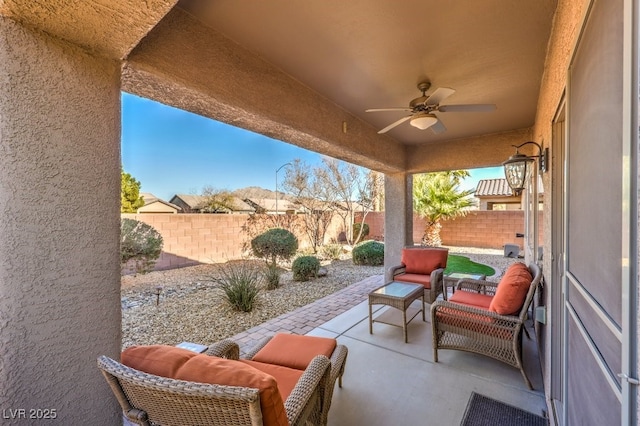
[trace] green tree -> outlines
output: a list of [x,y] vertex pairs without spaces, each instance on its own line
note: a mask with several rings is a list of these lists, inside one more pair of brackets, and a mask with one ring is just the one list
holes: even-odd
[[138,208],[142,207],[144,205],[144,201],[139,193],[141,184],[129,173],[125,173],[123,169],[121,169],[121,213],[136,213]]
[[132,261],[136,273],[146,273],[152,270],[161,253],[163,246],[163,238],[157,230],[148,224],[132,219],[121,219],[121,226],[120,252],[121,258],[121,267],[124,268]]
[[458,171],[452,171],[415,175],[413,183],[413,191],[414,211],[426,220],[426,227],[422,241],[423,245],[436,247],[441,245],[440,233],[442,220],[447,220],[466,215],[468,208],[473,206],[472,190],[461,190],[459,186],[463,179],[471,175],[465,170]]

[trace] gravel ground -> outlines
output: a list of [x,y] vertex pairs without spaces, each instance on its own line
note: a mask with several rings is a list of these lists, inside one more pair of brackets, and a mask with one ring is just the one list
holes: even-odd
[[[122,277],[122,348],[134,345],[161,344],[174,345],[183,341],[211,343],[232,336],[299,307],[303,306],[371,276],[383,274],[383,267],[357,266],[348,259],[322,263],[327,270],[327,276],[304,282],[294,282],[290,271],[284,272],[281,278],[281,285],[277,290],[261,291],[257,304],[252,312],[246,313],[233,310],[222,297],[223,293],[214,280],[223,268],[240,264],[262,267],[263,263],[256,261],[232,261],[225,264],[209,264],[164,271],[157,271],[142,275]],[[497,280],[508,266],[519,259],[504,258],[502,250],[496,250],[450,247],[452,253],[466,255],[476,262],[488,264],[497,270],[497,274],[489,279]]]

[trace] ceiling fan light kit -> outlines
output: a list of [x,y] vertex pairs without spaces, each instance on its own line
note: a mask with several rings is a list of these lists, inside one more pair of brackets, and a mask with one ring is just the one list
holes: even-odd
[[432,114],[426,113],[420,113],[412,117],[410,121],[410,125],[419,129],[424,130],[434,125],[438,120],[436,116]]
[[377,132],[380,134],[385,133],[408,120],[410,125],[421,130],[429,128],[435,133],[445,132],[446,128],[442,122],[434,113],[437,112],[486,112],[495,110],[496,106],[492,104],[441,105],[440,104],[443,100],[455,93],[455,89],[439,87],[429,95],[426,95],[426,91],[431,87],[431,82],[422,82],[418,84],[418,89],[422,92],[421,96],[410,101],[409,107],[401,107],[369,109],[365,112],[408,111],[410,115],[403,117]]

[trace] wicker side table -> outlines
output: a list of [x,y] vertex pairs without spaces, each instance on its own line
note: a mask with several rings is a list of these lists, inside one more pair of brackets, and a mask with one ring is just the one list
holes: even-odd
[[[390,325],[397,326],[399,325],[380,318],[373,318],[372,307],[375,304],[386,305],[401,310],[403,318],[402,322],[402,326],[404,334],[405,343],[408,343],[407,325],[418,313],[422,312],[422,321],[426,322],[424,307],[425,300],[424,297],[424,287],[421,285],[393,281],[378,288],[369,293],[369,328],[370,334],[373,334],[373,322],[381,322]],[[422,299],[421,308],[418,310],[407,320],[407,311],[410,305],[417,299]]]

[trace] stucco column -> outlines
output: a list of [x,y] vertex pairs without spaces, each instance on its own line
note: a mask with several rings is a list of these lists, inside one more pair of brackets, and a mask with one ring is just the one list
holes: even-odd
[[119,200],[120,147],[120,63],[95,57],[77,48],[0,16],[0,424],[110,425],[118,423],[120,416],[116,401],[96,366],[96,358],[102,354],[118,357],[120,350]]
[[401,249],[408,245],[413,245],[413,210],[412,187],[413,178],[411,174],[403,174],[385,175],[385,217],[384,228],[385,250],[385,262],[384,260],[385,272],[389,267],[400,264],[401,254]]

